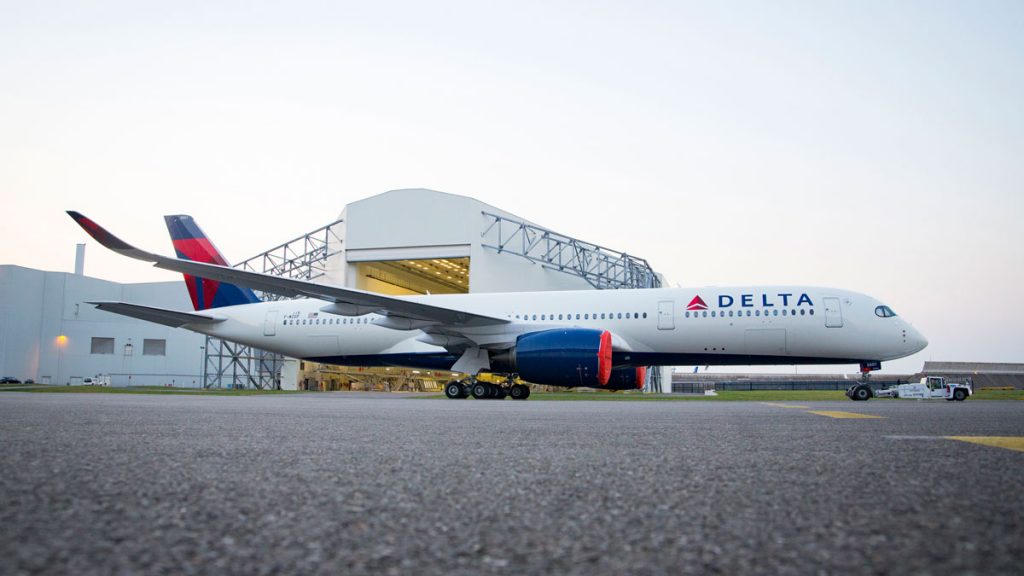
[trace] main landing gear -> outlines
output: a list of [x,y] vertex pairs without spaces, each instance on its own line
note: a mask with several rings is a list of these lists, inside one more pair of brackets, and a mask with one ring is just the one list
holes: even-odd
[[525,385],[514,383],[514,377],[509,377],[504,384],[496,384],[478,381],[474,378],[470,378],[460,381],[450,381],[445,388],[445,394],[450,399],[462,399],[471,396],[477,400],[490,399],[501,400],[510,397],[515,400],[526,400],[530,395],[530,388]]

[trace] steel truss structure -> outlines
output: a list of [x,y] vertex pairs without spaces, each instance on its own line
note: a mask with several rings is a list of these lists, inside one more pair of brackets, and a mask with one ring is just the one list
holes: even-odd
[[[205,388],[216,387],[274,389],[280,388],[280,374],[284,359],[281,355],[207,336],[205,345],[202,381]],[[325,275],[327,259],[341,252],[343,241],[334,228],[344,221],[338,220],[317,229],[250,258],[233,267],[297,279],[310,280]],[[280,295],[256,292],[258,296],[266,301],[283,299]]]
[[484,240],[483,246],[503,253],[520,256],[549,269],[581,277],[596,289],[647,288],[657,288],[661,286],[661,281],[646,260],[570,237],[521,221],[483,211],[486,226],[481,235]]

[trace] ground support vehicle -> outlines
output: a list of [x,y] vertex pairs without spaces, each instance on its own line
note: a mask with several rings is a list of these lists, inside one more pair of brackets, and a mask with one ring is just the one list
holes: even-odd
[[944,399],[948,401],[963,401],[973,394],[971,383],[948,383],[944,377],[931,376],[921,378],[919,382],[915,383],[900,384],[894,387],[875,390],[871,388],[868,382],[860,382],[849,387],[845,394],[854,401],[865,401],[873,397],[886,398],[915,399]]
[[107,375],[97,375],[93,377],[86,377],[83,381],[83,385],[98,386],[110,386],[110,377]]

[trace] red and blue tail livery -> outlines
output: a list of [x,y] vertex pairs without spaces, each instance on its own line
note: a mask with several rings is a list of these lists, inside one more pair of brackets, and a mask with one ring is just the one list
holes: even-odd
[[[227,262],[190,215],[169,215],[164,217],[177,255],[180,259],[222,266],[228,266]],[[195,310],[200,310],[261,302],[252,290],[221,282],[197,277],[187,274],[183,274]]]

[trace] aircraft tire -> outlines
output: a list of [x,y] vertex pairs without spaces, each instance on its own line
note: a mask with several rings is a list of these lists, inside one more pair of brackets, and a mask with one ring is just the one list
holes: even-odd
[[858,401],[867,401],[871,396],[870,388],[866,386],[861,386],[854,390],[853,400]]
[[529,394],[529,388],[526,386],[520,384],[516,384],[511,387],[510,391],[510,395],[513,400],[524,400],[528,398]]
[[445,393],[448,399],[458,399],[465,398],[466,396],[464,388],[458,381],[450,381],[445,388]]
[[481,382],[478,382],[472,386],[471,393],[474,398],[480,400],[485,399],[490,397],[490,393],[489,384]]
[[458,400],[469,397],[469,387],[457,380],[453,380],[444,387],[444,396],[448,397],[454,400]]

